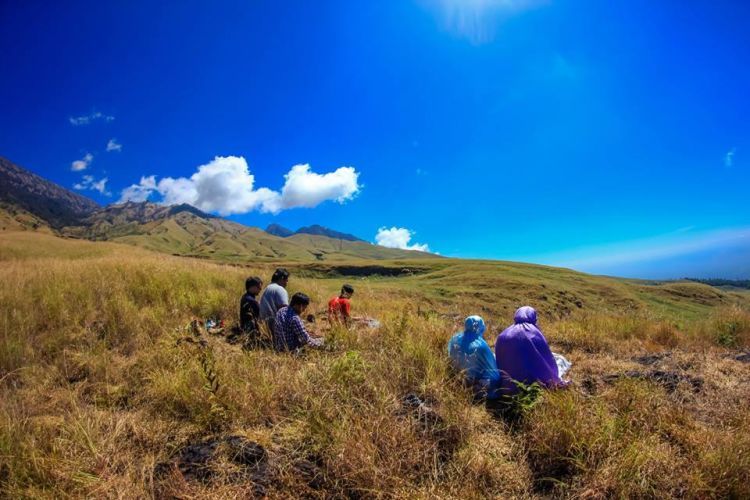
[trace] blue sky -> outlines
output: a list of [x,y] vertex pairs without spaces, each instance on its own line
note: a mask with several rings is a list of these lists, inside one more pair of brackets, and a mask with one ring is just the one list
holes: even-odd
[[215,2],[41,2],[0,2],[0,155],[102,203],[116,202],[130,185],[152,200],[192,201],[242,223],[263,227],[273,221],[292,228],[318,223],[374,241],[379,228],[397,229],[382,233],[379,242],[394,245],[425,244],[442,255],[517,260],[569,266],[589,272],[656,278],[690,276],[750,277],[750,98],[750,5],[746,2],[631,2],[500,0],[257,1]]

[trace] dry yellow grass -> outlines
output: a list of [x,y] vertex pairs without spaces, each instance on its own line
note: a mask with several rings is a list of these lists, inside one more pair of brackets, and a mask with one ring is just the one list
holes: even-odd
[[[574,362],[572,389],[548,394],[520,421],[511,426],[475,403],[445,362],[445,345],[461,315],[472,311],[471,283],[457,278],[455,291],[439,278],[451,269],[446,263],[436,277],[357,281],[356,312],[380,318],[383,326],[376,332],[331,331],[326,349],[296,357],[263,350],[244,351],[218,337],[207,337],[207,355],[219,386],[213,392],[206,389],[206,364],[195,345],[180,341],[190,320],[214,314],[232,320],[246,275],[269,276],[270,267],[244,268],[166,256],[119,245],[65,240],[32,233],[4,233],[0,239],[0,493],[7,498],[102,497],[244,498],[259,493],[258,482],[269,497],[347,497],[456,498],[560,496],[598,498],[613,497],[750,497],[750,386],[750,365],[733,358],[750,344],[750,316],[742,302],[694,306],[686,299],[687,319],[667,314],[659,307],[632,307],[629,288],[592,278],[586,301],[611,293],[613,299],[541,321],[552,346]],[[269,455],[262,479],[236,475],[236,465],[219,460],[209,481],[186,479],[175,470],[159,472],[185,446],[212,436],[242,435],[262,445]],[[319,309],[340,285],[340,279],[294,277],[289,291],[305,290]],[[497,300],[481,306],[495,330],[487,335],[489,342],[507,321],[505,291],[478,286],[484,297]],[[401,399],[412,392],[429,401],[441,418],[427,426],[403,410]],[[507,266],[485,279],[536,286],[533,268]],[[633,371],[675,373],[675,383],[622,376]],[[561,273],[560,283],[585,279]],[[660,356],[639,361],[634,358],[655,353]],[[557,286],[547,278],[545,291]]]

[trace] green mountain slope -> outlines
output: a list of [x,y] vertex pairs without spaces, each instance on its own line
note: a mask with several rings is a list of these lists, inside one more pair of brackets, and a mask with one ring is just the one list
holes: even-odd
[[379,247],[365,242],[333,239],[325,236],[300,234],[285,238],[275,236],[256,228],[246,226],[204,213],[190,205],[183,205],[167,207],[146,202],[137,204],[132,202],[103,208],[85,218],[77,225],[63,228],[62,233],[67,236],[96,240],[103,240],[126,243],[165,253],[210,258],[225,261],[245,262],[252,260],[320,261],[325,260],[435,258],[431,254]]
[[92,213],[99,208],[98,204],[92,200],[62,187],[37,175],[30,171],[19,166],[4,158],[0,157],[0,201],[17,210],[22,210],[29,213],[53,227],[58,228],[66,225],[75,224],[80,218]]
[[314,253],[321,260],[347,259],[358,258],[379,260],[384,259],[408,259],[437,258],[434,254],[416,251],[387,248],[361,241],[354,241],[335,239],[320,235],[302,234],[296,234],[285,239],[305,248]]
[[27,230],[49,232],[51,231],[47,222],[33,214],[15,205],[0,201],[0,231],[23,231]]

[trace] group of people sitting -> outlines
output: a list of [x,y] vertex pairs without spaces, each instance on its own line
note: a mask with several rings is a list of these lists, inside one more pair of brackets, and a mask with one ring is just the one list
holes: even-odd
[[[496,340],[494,354],[483,337],[486,328],[484,320],[479,316],[470,316],[466,318],[463,331],[453,335],[448,344],[448,353],[454,368],[464,373],[467,381],[479,398],[496,399],[518,393],[519,384],[527,385],[538,383],[548,388],[561,387],[567,384],[562,377],[571,365],[565,358],[552,352],[544,336],[537,326],[537,313],[531,306],[523,306],[515,312],[514,323],[499,334]],[[290,300],[286,289],[290,274],[286,269],[280,268],[273,273],[271,281],[258,300],[264,282],[258,277],[251,277],[246,280],[246,292],[240,300],[240,329],[252,337],[259,338],[264,336],[264,330],[270,333],[271,344],[276,351],[295,351],[306,346],[322,346],[323,339],[308,332],[302,318],[310,303],[310,299],[305,293],[295,293]],[[330,323],[349,326],[352,320],[350,300],[355,291],[351,285],[344,284],[339,295],[329,299],[327,317]],[[308,321],[314,321],[314,315],[308,315]]]
[[570,364],[565,358],[552,352],[543,334],[537,326],[537,313],[531,306],[523,306],[515,312],[513,324],[501,332],[496,339],[494,354],[482,336],[486,327],[483,319],[479,316],[470,316],[466,318],[463,332],[456,333],[448,342],[448,353],[454,368],[462,372],[477,397],[495,399],[516,394],[522,384],[526,386],[537,383],[548,388],[562,387],[568,384],[562,378]]
[[[248,277],[245,284],[246,292],[240,300],[240,329],[255,339],[263,336],[263,329],[270,333],[272,346],[277,351],[295,351],[307,345],[316,347],[323,345],[323,339],[308,332],[302,319],[310,303],[309,295],[299,292],[294,294],[290,300],[286,289],[291,274],[284,268],[277,268],[272,276],[271,282],[264,290],[260,299],[256,299],[264,284],[260,277]],[[331,298],[328,304],[328,319],[331,324],[339,323],[348,326],[351,320],[351,299],[355,289],[350,285],[344,284],[339,295]],[[309,315],[308,319],[314,320],[314,315]]]

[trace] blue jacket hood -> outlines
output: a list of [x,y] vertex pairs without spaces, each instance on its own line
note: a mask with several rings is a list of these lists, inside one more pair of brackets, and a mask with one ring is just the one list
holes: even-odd
[[473,338],[477,338],[482,336],[486,328],[483,318],[477,315],[473,315],[465,318],[465,326],[464,333],[465,335]]

